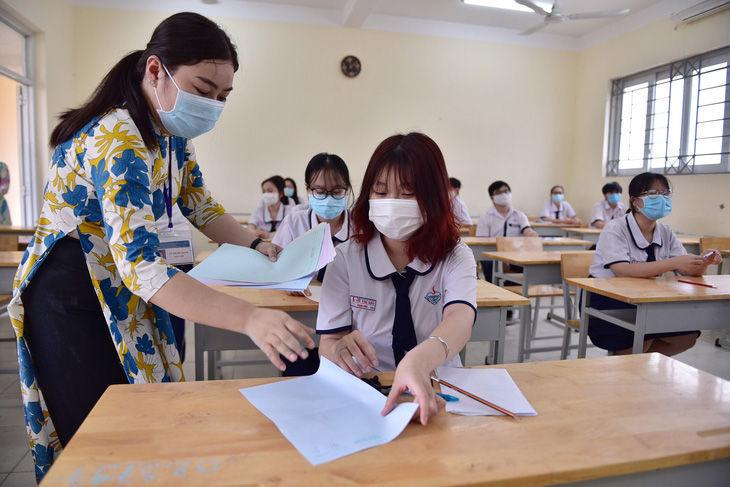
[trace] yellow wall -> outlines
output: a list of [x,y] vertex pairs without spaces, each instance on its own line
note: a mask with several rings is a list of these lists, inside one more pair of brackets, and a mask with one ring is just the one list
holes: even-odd
[[[668,18],[580,53],[378,31],[225,18],[217,18],[238,45],[242,65],[234,84],[235,89],[215,130],[195,140],[203,172],[215,196],[232,212],[250,212],[259,197],[260,181],[275,173],[294,177],[302,188],[304,167],[313,154],[324,150],[342,155],[350,167],[356,192],[368,158],[379,141],[396,132],[419,130],[433,137],[443,150],[451,174],[463,181],[462,196],[475,216],[491,207],[485,189],[494,179],[506,179],[514,189],[514,206],[534,216],[554,184],[564,184],[568,199],[584,219],[601,195],[605,113],[610,79],[730,43],[730,11],[714,17],[674,30]],[[39,30],[39,107],[45,107],[41,117],[40,145],[44,144],[55,115],[64,108],[82,103],[110,67],[128,51],[143,48],[154,28],[167,14],[70,6],[63,0],[49,2],[3,1]],[[674,212],[667,220],[674,228],[690,233],[729,234],[727,211],[717,209],[729,187],[730,175],[673,177],[677,194]],[[364,65],[360,77],[347,79],[339,71],[339,61],[347,54],[357,55]],[[39,157],[40,172],[45,174],[48,152]]]
[[[577,101],[573,169],[569,183],[572,192],[568,197],[575,207],[581,208],[581,216],[587,215],[592,204],[601,199],[601,186],[612,179],[622,184],[626,196],[630,178],[603,178],[606,154],[604,144],[606,117],[610,80],[628,75],[707,51],[730,45],[730,10],[716,15],[676,29],[669,19],[654,23],[628,34],[579,53],[577,73]],[[675,190],[672,214],[662,221],[670,225],[676,231],[691,234],[718,235],[730,235],[730,174],[668,176]],[[722,203],[726,209],[719,209]]]

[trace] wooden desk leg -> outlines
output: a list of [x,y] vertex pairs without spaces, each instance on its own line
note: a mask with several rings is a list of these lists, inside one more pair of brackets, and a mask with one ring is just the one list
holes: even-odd
[[195,381],[201,381],[205,380],[204,373],[204,349],[203,351],[204,334],[203,325],[196,323],[194,324],[195,336],[195,351],[194,355],[195,363]]
[[500,307],[499,328],[499,340],[496,342],[491,342],[494,346],[494,364],[500,364],[504,363],[504,353],[506,333],[507,309],[506,307]]
[[643,353],[644,341],[648,311],[648,305],[646,304],[638,303],[637,308],[634,335],[633,347],[632,354],[638,354]]
[[586,291],[584,294],[581,309],[581,323],[579,333],[579,343],[577,355],[578,358],[585,358],[586,354],[589,317],[587,311],[590,304],[591,297],[593,293]]
[[[525,309],[520,311],[520,324],[518,348],[518,363],[524,362],[524,353],[527,336],[527,332],[530,328],[531,320],[531,305],[524,307]],[[524,266],[523,269],[522,296],[529,300],[529,266]]]

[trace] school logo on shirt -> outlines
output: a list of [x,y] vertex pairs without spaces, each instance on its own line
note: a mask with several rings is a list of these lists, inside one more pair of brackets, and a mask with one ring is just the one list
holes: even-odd
[[441,293],[436,291],[434,286],[430,292],[424,296],[425,299],[433,305],[436,305],[441,299]]
[[375,311],[376,307],[376,299],[367,298],[351,295],[351,307],[371,311]]

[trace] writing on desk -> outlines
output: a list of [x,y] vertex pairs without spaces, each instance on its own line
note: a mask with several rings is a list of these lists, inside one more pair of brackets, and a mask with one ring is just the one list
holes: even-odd
[[195,475],[208,474],[216,471],[221,463],[218,459],[208,459],[199,461],[196,465],[189,461],[184,462],[154,463],[146,464],[138,468],[136,464],[119,465],[115,464],[110,464],[99,467],[94,471],[84,471],[85,467],[79,467],[71,477],[54,479],[54,482],[75,486],[112,484],[121,485],[138,485],[141,481],[151,483],[160,481],[167,483],[172,477],[183,478],[190,474]]

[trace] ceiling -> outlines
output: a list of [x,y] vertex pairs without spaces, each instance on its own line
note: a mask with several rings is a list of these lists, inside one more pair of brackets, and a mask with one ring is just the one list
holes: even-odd
[[[572,50],[580,50],[631,31],[649,23],[667,18],[671,14],[700,2],[700,0],[559,0],[560,9],[565,14],[570,14],[611,10],[630,9],[629,13],[621,17],[570,21],[552,24],[529,36],[518,34],[542,22],[542,16],[534,12],[525,12],[467,5],[458,0],[69,0],[75,5],[172,12],[183,10],[194,10],[207,15],[383,30],[434,35]],[[532,0],[548,10],[552,0]]]

